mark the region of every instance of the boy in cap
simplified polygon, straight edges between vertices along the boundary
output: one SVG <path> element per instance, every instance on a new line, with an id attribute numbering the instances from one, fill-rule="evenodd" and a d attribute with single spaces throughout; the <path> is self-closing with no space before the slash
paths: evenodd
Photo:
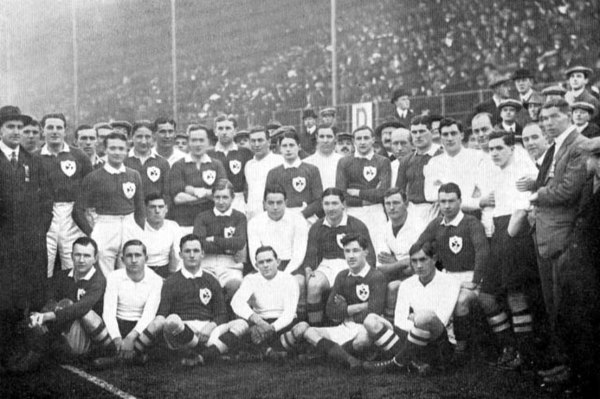
<path id="1" fill-rule="evenodd" d="M 571 104 L 572 114 L 572 119 L 577 129 L 580 133 L 586 137 L 591 138 L 595 137 L 600 135 L 600 128 L 595 122 L 590 122 L 590 120 L 593 115 L 595 110 L 593 104 L 583 101 L 578 101 Z"/>

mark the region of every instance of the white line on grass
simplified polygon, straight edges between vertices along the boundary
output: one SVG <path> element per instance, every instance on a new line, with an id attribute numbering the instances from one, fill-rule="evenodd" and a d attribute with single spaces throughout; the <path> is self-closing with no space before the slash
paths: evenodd
<path id="1" fill-rule="evenodd" d="M 61 365 L 62 368 L 72 372 L 72 373 L 76 374 L 90 382 L 98 386 L 116 396 L 122 399 L 137 399 L 136 397 L 128 393 L 123 391 L 109 383 L 101 379 L 87 373 L 79 368 L 68 365 Z"/>

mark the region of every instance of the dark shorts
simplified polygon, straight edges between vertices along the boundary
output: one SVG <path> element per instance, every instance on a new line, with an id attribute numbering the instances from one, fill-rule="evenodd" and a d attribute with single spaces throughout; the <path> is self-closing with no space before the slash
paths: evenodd
<path id="1" fill-rule="evenodd" d="M 290 260 L 281 260 L 278 269 L 280 271 L 284 271 L 288 264 L 289 264 Z M 301 266 L 293 272 L 291 273 L 293 276 L 300 275 L 304 275 L 304 269 L 301 264 Z"/>
<path id="2" fill-rule="evenodd" d="M 134 329 L 137 324 L 137 321 L 131 321 L 119 319 L 117 317 L 117 322 L 122 339 L 123 338 L 124 338 Z"/>
<path id="3" fill-rule="evenodd" d="M 526 223 L 515 237 L 510 237 L 507 231 L 510 215 L 494 218 L 494 233 L 491 240 L 491 254 L 488 265 L 484 268 L 481 292 L 496 295 L 508 292 L 522 292 L 531 284 L 535 283 L 539 278 L 537 267 L 537 262 L 534 242 L 529 232 L 529 228 Z"/>

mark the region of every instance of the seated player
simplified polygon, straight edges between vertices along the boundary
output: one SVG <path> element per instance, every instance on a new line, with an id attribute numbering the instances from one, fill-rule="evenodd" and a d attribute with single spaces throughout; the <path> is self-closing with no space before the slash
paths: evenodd
<path id="1" fill-rule="evenodd" d="M 436 241 L 438 254 L 437 258 L 445 272 L 460 282 L 461 288 L 453 318 L 453 331 L 456 341 L 456 361 L 466 360 L 466 351 L 471 329 L 469 314 L 472 305 L 477 299 L 483 271 L 489 259 L 489 246 L 483 225 L 473 216 L 464 214 L 461 210 L 462 205 L 460 188 L 455 183 L 447 183 L 440 186 L 438 191 L 439 203 L 441 215 L 429 224 L 417 241 L 422 242 Z"/>
<path id="2" fill-rule="evenodd" d="M 238 318 L 220 326 L 215 331 L 214 336 L 218 335 L 218 340 L 211 339 L 212 344 L 203 354 L 204 360 L 208 360 L 224 353 L 235 353 L 240 347 L 244 338 L 249 336 L 251 343 L 259 347 L 259 353 L 268 355 L 279 353 L 285 349 L 282 345 L 283 334 L 290 330 L 293 325 L 299 296 L 298 286 L 293 277 L 278 270 L 280 262 L 274 249 L 268 246 L 264 246 L 257 249 L 255 258 L 259 273 L 250 274 L 245 277 L 239 289 L 235 294 L 231 302 L 232 309 Z"/>
<path id="3" fill-rule="evenodd" d="M 242 281 L 243 260 L 246 246 L 246 218 L 244 214 L 232 207 L 235 196 L 233 184 L 226 179 L 222 179 L 213 186 L 212 195 L 215 205 L 213 209 L 202 212 L 196 218 L 194 225 L 194 234 L 200 237 L 205 254 L 203 261 L 203 269 L 216 276 L 225 292 L 225 298 L 228 303 L 239 287 Z"/>
<path id="4" fill-rule="evenodd" d="M 381 315 L 384 311 L 386 282 L 385 276 L 367 263 L 368 249 L 368 242 L 365 237 L 350 234 L 341 239 L 344 249 L 344 253 L 349 269 L 340 272 L 337 276 L 327 302 L 327 315 L 336 325 L 332 327 L 311 327 L 307 322 L 301 322 L 284 335 L 284 346 L 288 351 L 296 345 L 303 338 L 319 352 L 343 364 L 351 369 L 358 369 L 361 365 L 361 361 L 354 356 L 371 345 L 371 341 L 363 324 L 366 316 L 370 313 Z"/>
<path id="5" fill-rule="evenodd" d="M 369 337 L 382 352 L 386 360 L 364 362 L 363 367 L 366 371 L 380 372 L 391 369 L 406 368 L 413 369 L 420 373 L 426 373 L 431 367 L 426 361 L 445 361 L 449 345 L 446 329 L 458 299 L 460 288 L 460 282 L 447 274 L 436 271 L 436 253 L 434 243 L 428 241 L 415 243 L 409 250 L 411 266 L 415 274 L 401 283 L 395 311 L 394 324 L 377 314 L 369 314 L 363 322 Z M 440 356 L 426 356 L 428 348 L 437 349 Z"/>
<path id="6" fill-rule="evenodd" d="M 341 241 L 344 236 L 351 234 L 359 234 L 367 239 L 368 245 L 367 263 L 375 265 L 375 254 L 367 227 L 357 218 L 347 215 L 345 204 L 345 196 L 342 190 L 335 188 L 328 188 L 322 194 L 322 206 L 326 216 L 319 220 L 310 228 L 307 251 L 304 263 L 307 291 L 307 303 L 308 321 L 311 326 L 319 326 L 323 324 L 323 317 L 325 305 L 324 300 L 334 283 L 338 273 L 348 268 Z"/>
<path id="7" fill-rule="evenodd" d="M 382 271 L 388 280 L 386 306 L 384 316 L 392 323 L 399 284 L 412 274 L 408 252 L 410 245 L 416 241 L 423 230 L 422 221 L 414 207 L 409 208 L 406 194 L 397 187 L 392 187 L 384 193 L 384 206 L 389 219 L 385 228 L 385 241 L 388 251 L 383 251 L 378 254 L 378 270 Z"/>
<path id="8" fill-rule="evenodd" d="M 161 332 L 170 350 L 179 350 L 182 354 L 181 365 L 188 367 L 193 367 L 203 363 L 204 359 L 200 354 L 214 329 L 227 321 L 226 306 L 221 288 L 218 281 L 212 274 L 204 272 L 201 267 L 201 261 L 204 255 L 199 237 L 190 233 L 182 237 L 180 244 L 183 268 L 164 282 L 161 293 L 161 300 L 156 317 L 142 333 L 139 337 L 136 346 L 137 350 L 144 351 L 154 342 Z"/>
<path id="9" fill-rule="evenodd" d="M 146 266 L 147 258 L 146 246 L 140 240 L 130 240 L 124 244 L 122 258 L 125 268 L 114 271 L 108 277 L 104 297 L 103 320 L 116 349 L 116 356 L 94 359 L 94 365 L 98 367 L 114 364 L 120 360 L 144 363 L 147 359 L 147 355 L 140 351 L 144 345 L 136 344 L 137 338 L 155 317 L 160 301 L 160 293 L 163 283 L 163 279 Z"/>
<path id="10" fill-rule="evenodd" d="M 168 206 L 164 197 L 157 193 L 149 194 L 145 199 L 146 211 L 146 222 L 144 228 L 143 240 L 147 246 L 147 260 L 146 265 L 163 279 L 178 271 L 181 266 L 181 260 L 179 256 L 179 245 L 181 233 L 180 226 L 175 222 L 165 218 L 168 211 Z"/>
<path id="11" fill-rule="evenodd" d="M 59 271 L 50 281 L 46 304 L 40 313 L 34 312 L 30 315 L 27 334 L 29 352 L 9 366 L 9 370 L 16 372 L 27 372 L 38 367 L 43 356 L 52 354 L 50 348 L 56 348 L 54 344 L 58 344 L 60 352 L 55 354 L 80 355 L 87 354 L 92 347 L 92 343 L 100 349 L 110 352 L 111 346 L 111 341 L 101 317 L 102 311 L 102 299 L 106 285 L 106 281 L 103 275 L 94 265 L 97 261 L 97 245 L 95 241 L 87 237 L 81 237 L 74 241 L 72 249 L 73 269 Z"/>

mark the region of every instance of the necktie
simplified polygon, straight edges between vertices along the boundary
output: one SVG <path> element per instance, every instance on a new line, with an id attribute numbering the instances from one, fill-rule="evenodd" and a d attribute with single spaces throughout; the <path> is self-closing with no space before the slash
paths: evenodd
<path id="1" fill-rule="evenodd" d="M 544 186 L 545 181 L 549 170 L 553 161 L 555 149 L 555 144 L 553 143 L 549 148 L 545 155 L 536 180 L 536 190 L 543 186 Z"/>
<path id="2" fill-rule="evenodd" d="M 18 161 L 16 151 L 13 151 L 11 157 L 10 161 L 13 168 L 14 169 L 16 169 L 18 165 Z"/>

